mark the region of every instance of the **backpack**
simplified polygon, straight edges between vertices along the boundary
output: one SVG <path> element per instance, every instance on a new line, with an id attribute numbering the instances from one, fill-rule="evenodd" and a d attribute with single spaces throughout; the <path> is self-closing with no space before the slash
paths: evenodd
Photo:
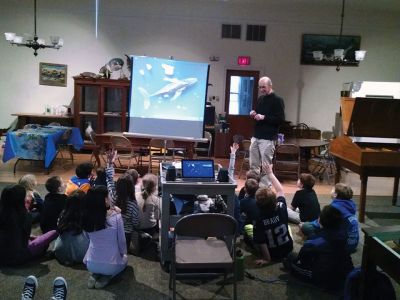
<path id="1" fill-rule="evenodd" d="M 367 279 L 365 286 L 373 287 L 368 290 L 368 294 L 365 295 L 367 300 L 396 300 L 396 294 L 393 286 L 389 277 L 385 273 L 377 271 L 375 268 L 373 271 L 368 274 Z M 361 269 L 359 266 L 349 273 L 346 278 L 344 292 L 343 300 L 356 300 L 360 299 L 359 292 L 360 283 L 361 275 Z"/>

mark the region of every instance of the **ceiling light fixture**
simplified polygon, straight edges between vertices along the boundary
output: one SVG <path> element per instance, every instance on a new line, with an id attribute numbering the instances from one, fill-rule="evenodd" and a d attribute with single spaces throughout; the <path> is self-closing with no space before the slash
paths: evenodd
<path id="1" fill-rule="evenodd" d="M 34 0 L 34 37 L 30 34 L 24 34 L 24 37 L 16 35 L 16 33 L 8 32 L 5 33 L 5 37 L 7 41 L 9 41 L 12 45 L 23 46 L 31 48 L 34 50 L 34 55 L 37 56 L 37 50 L 42 48 L 42 49 L 46 48 L 59 49 L 63 46 L 63 40 L 58 36 L 50 36 L 51 45 L 46 44 L 45 40 L 40 38 L 37 36 L 36 5 L 36 0 Z"/>
<path id="2" fill-rule="evenodd" d="M 337 62 L 336 67 L 336 71 L 340 71 L 340 67 L 344 61 L 345 53 L 345 49 L 339 48 L 337 49 L 334 49 L 334 60 Z M 344 18 L 345 4 L 345 0 L 342 0 L 341 21 L 339 36 L 338 42 L 338 46 L 340 47 L 341 45 L 343 29 Z M 360 61 L 364 60 L 366 52 L 368 52 L 364 50 L 357 50 L 353 53 L 355 53 L 355 60 L 359 62 Z"/>

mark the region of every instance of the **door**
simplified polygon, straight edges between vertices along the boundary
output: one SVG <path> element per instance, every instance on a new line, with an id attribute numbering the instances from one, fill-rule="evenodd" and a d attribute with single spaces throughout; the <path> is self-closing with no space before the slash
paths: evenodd
<path id="1" fill-rule="evenodd" d="M 225 106 L 226 118 L 230 125 L 230 135 L 240 134 L 244 136 L 244 138 L 248 139 L 253 135 L 254 127 L 254 121 L 249 117 L 249 113 L 253 108 L 258 95 L 258 88 L 257 88 L 259 77 L 259 71 L 235 70 L 227 70 L 226 77 L 226 83 Z"/>

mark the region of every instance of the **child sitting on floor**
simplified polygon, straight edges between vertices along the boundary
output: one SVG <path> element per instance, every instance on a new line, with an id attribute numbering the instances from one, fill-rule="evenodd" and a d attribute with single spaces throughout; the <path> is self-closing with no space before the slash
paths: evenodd
<path id="1" fill-rule="evenodd" d="M 79 189 L 86 193 L 90 188 L 92 184 L 92 180 L 93 164 L 89 162 L 85 162 L 87 163 L 82 163 L 77 166 L 75 171 L 76 175 L 74 176 L 68 181 L 66 189 L 66 195 L 70 195 L 75 190 Z"/>
<path id="2" fill-rule="evenodd" d="M 25 206 L 29 213 L 32 217 L 32 222 L 35 223 L 40 221 L 42 211 L 43 207 L 43 200 L 40 194 L 36 190 L 37 185 L 37 181 L 35 175 L 31 174 L 26 174 L 20 178 L 18 183 L 24 187 L 26 191 Z"/>
<path id="3" fill-rule="evenodd" d="M 273 173 L 270 165 L 266 161 L 263 165 L 263 170 L 269 178 L 276 192 L 276 193 L 270 188 L 266 187 L 258 189 L 255 195 L 257 205 L 260 211 L 259 216 L 254 223 L 254 242 L 257 248 L 259 248 L 262 256 L 262 258 L 255 261 L 256 265 L 263 265 L 269 263 L 274 260 L 279 260 L 287 256 L 293 250 L 293 241 L 290 235 L 288 224 L 288 217 L 287 208 L 282 185 L 278 180 Z"/>
<path id="4" fill-rule="evenodd" d="M 84 201 L 85 193 L 78 189 L 69 196 L 67 198 L 65 207 L 60 216 L 57 227 L 57 230 L 60 235 L 55 241 L 54 252 L 56 258 L 61 264 L 70 265 L 82 263 L 84 257 L 89 245 L 89 238 L 83 234 L 83 227 L 82 229 L 83 217 Z"/>
<path id="5" fill-rule="evenodd" d="M 65 194 L 65 185 L 61 177 L 57 176 L 53 176 L 48 178 L 45 185 L 49 193 L 45 197 L 45 199 L 41 216 L 40 226 L 43 233 L 53 230 L 57 228 L 57 222 L 61 212 L 64 208 L 66 201 L 67 197 Z"/>
<path id="6" fill-rule="evenodd" d="M 319 236 L 314 239 L 306 240 L 298 255 L 289 255 L 287 259 L 284 259 L 284 266 L 293 274 L 301 279 L 314 284 L 322 288 L 334 289 L 343 288 L 344 282 L 347 275 L 353 268 L 351 257 L 349 253 L 346 249 L 346 241 L 341 232 L 343 220 L 341 212 L 332 205 L 326 205 L 322 211 L 319 220 L 321 231 Z"/>
<path id="7" fill-rule="evenodd" d="M 313 188 L 315 183 L 315 179 L 313 175 L 305 173 L 301 173 L 296 185 L 301 189 L 295 192 L 291 205 L 289 205 L 288 210 L 289 221 L 298 224 L 301 222 L 311 221 L 315 220 L 319 217 L 320 213 L 320 207 L 317 196 Z"/>
<path id="8" fill-rule="evenodd" d="M 340 211 L 344 222 L 342 233 L 346 240 L 347 250 L 351 253 L 356 252 L 359 240 L 359 228 L 358 221 L 356 215 L 356 206 L 352 199 L 353 195 L 352 188 L 342 183 L 337 183 L 332 191 L 332 199 L 331 205 Z M 310 222 L 300 223 L 300 227 L 302 232 L 310 239 L 312 239 L 319 236 L 321 229 L 319 222 L 317 220 Z"/>

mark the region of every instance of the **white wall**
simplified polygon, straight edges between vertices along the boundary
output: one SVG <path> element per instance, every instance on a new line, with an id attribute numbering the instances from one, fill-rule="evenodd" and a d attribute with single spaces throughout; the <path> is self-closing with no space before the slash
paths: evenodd
<path id="1" fill-rule="evenodd" d="M 140 0 L 132 1 L 126 0 L 100 1 L 99 34 L 97 40 L 95 36 L 94 0 L 38 0 L 38 33 L 42 37 L 58 34 L 64 38 L 64 47 L 57 51 L 50 49 L 39 50 L 37 58 L 33 56 L 33 50 L 23 47 L 12 47 L 2 36 L 0 40 L 1 62 L 3 74 L 0 84 L 0 128 L 8 127 L 14 119 L 10 114 L 17 112 L 43 112 L 47 104 L 54 106 L 71 103 L 73 96 L 73 76 L 85 71 L 98 72 L 101 66 L 114 57 L 124 58 L 123 54 L 135 54 L 207 62 L 210 55 L 220 56 L 220 62 L 211 62 L 209 95 L 219 96 L 220 100 L 216 105 L 218 113 L 223 111 L 225 75 L 226 69 L 241 69 L 236 64 L 237 55 L 251 55 L 251 66 L 244 68 L 258 70 L 272 78 L 276 92 L 284 98 L 286 106 L 286 118 L 294 123 L 303 122 L 323 130 L 330 130 L 334 124 L 334 114 L 339 108 L 339 95 L 343 82 L 363 80 L 376 81 L 400 81 L 400 8 L 387 10 L 382 5 L 380 13 L 366 8 L 361 0 L 349 0 L 345 18 L 344 34 L 361 35 L 362 48 L 368 50 L 366 60 L 357 67 L 344 67 L 337 73 L 334 67 L 300 65 L 301 37 L 303 33 L 337 34 L 339 30 L 341 1 L 320 1 L 310 1 L 311 5 L 307 5 L 307 1 L 242 1 L 246 3 L 203 0 Z M 6 0 L 0 2 L 0 27 L 2 32 L 14 31 L 18 33 L 33 32 L 33 0 Z M 220 29 L 223 22 L 238 24 L 267 24 L 267 39 L 265 43 L 220 39 Z M 38 85 L 39 62 L 68 64 L 68 87 L 55 87 Z"/>

